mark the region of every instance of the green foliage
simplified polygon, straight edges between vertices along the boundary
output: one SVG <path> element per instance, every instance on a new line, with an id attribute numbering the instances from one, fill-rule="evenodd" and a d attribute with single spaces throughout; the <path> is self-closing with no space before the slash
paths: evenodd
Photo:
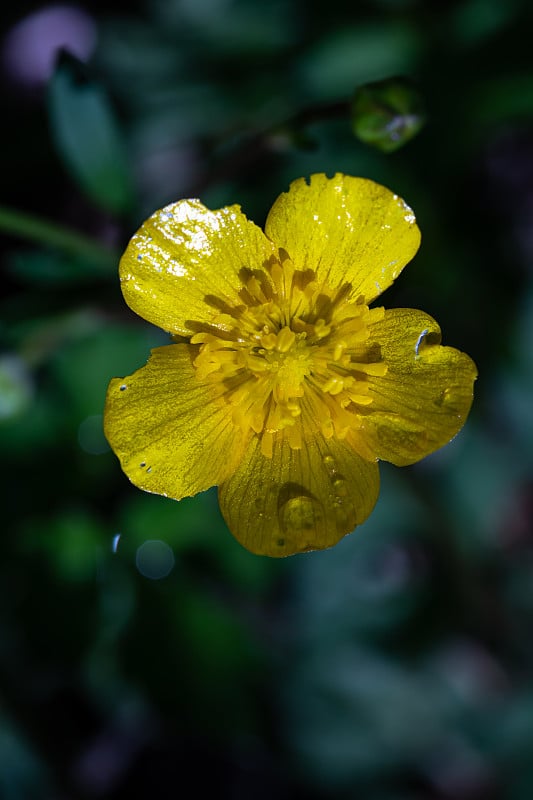
<path id="1" fill-rule="evenodd" d="M 49 101 L 51 132 L 59 153 L 73 177 L 92 200 L 104 209 L 116 214 L 122 214 L 131 210 L 133 204 L 132 183 L 123 143 L 111 106 L 103 90 L 91 80 L 82 64 L 65 51 L 59 59 L 49 85 Z"/>
<path id="2" fill-rule="evenodd" d="M 33 391 L 31 378 L 24 362 L 16 356 L 5 355 L 0 358 L 0 423 L 18 416 L 24 412 L 30 404 Z"/>

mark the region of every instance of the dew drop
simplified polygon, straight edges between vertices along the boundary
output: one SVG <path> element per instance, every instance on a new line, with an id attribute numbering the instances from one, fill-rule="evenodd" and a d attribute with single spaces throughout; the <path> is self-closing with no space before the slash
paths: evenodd
<path id="1" fill-rule="evenodd" d="M 420 334 L 415 345 L 415 354 L 418 358 L 420 349 L 423 344 L 425 338 L 429 332 L 427 328 L 420 333 Z"/>
<path id="2" fill-rule="evenodd" d="M 324 514 L 322 506 L 317 500 L 310 496 L 306 495 L 292 497 L 280 506 L 278 510 L 278 515 L 280 526 L 283 532 L 293 538 L 304 536 L 308 537 L 310 536 L 314 541 L 320 533 L 323 526 L 324 518 Z"/>
<path id="3" fill-rule="evenodd" d="M 330 478 L 335 477 L 338 471 L 336 462 L 334 458 L 330 455 L 325 455 L 323 458 L 323 463 L 326 470 Z"/>
<path id="4" fill-rule="evenodd" d="M 127 385 L 126 384 L 122 384 L 119 389 L 121 392 L 126 390 L 127 389 Z"/>
<path id="5" fill-rule="evenodd" d="M 333 481 L 333 487 L 336 497 L 339 499 L 347 496 L 348 492 L 346 482 L 344 479 L 340 478 Z"/>
<path id="6" fill-rule="evenodd" d="M 436 405 L 441 406 L 448 404 L 453 401 L 454 397 L 454 390 L 451 388 L 445 388 L 441 393 L 435 401 Z"/>

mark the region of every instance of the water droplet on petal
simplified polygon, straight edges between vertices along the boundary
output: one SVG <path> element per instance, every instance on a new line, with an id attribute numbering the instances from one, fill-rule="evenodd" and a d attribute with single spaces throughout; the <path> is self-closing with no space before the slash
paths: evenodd
<path id="1" fill-rule="evenodd" d="M 341 478 L 333 481 L 333 487 L 336 497 L 339 499 L 347 496 L 348 492 L 347 484 L 345 479 Z"/>
<path id="2" fill-rule="evenodd" d="M 325 455 L 323 458 L 323 463 L 326 470 L 330 478 L 336 476 L 338 470 L 336 462 L 334 458 L 330 455 Z"/>
<path id="3" fill-rule="evenodd" d="M 449 388 L 444 389 L 436 399 L 435 404 L 440 407 L 447 405 L 453 402 L 455 394 L 453 388 Z"/>
<path id="4" fill-rule="evenodd" d="M 324 510 L 319 501 L 309 495 L 300 495 L 289 499 L 279 507 L 278 512 L 279 523 L 282 531 L 293 539 L 303 537 L 308 541 L 314 542 L 318 540 L 324 525 Z"/>
<path id="5" fill-rule="evenodd" d="M 420 334 L 415 345 L 415 355 L 418 357 L 420 354 L 420 350 L 424 343 L 424 341 L 426 337 L 429 332 L 427 328 L 420 333 Z"/>

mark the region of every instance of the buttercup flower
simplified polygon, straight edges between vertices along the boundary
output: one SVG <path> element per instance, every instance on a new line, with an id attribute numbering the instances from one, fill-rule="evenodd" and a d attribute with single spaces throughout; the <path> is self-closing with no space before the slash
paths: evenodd
<path id="1" fill-rule="evenodd" d="M 338 174 L 332 179 L 320 174 L 296 181 L 274 202 L 263 231 L 246 218 L 238 205 L 210 211 L 197 200 L 182 200 L 154 213 L 131 239 L 119 268 L 126 303 L 140 316 L 169 332 L 176 343 L 154 349 L 148 364 L 126 378 L 111 380 L 106 400 L 105 433 L 128 478 L 141 489 L 180 500 L 218 484 L 220 507 L 230 530 L 243 545 L 254 553 L 279 556 L 331 546 L 369 516 L 378 497 L 380 459 L 402 466 L 415 462 L 448 442 L 461 428 L 471 407 L 476 368 L 469 356 L 440 344 L 440 327 L 422 311 L 368 306 L 391 284 L 419 248 L 420 235 L 412 210 L 396 194 L 369 180 Z"/>

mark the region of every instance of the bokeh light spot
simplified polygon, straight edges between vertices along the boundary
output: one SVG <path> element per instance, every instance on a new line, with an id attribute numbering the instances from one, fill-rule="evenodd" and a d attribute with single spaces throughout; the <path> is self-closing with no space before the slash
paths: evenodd
<path id="1" fill-rule="evenodd" d="M 96 27 L 92 18 L 80 8 L 66 5 L 51 5 L 22 19 L 10 30 L 5 39 L 2 54 L 5 69 L 12 79 L 23 85 L 36 86 L 45 84 L 51 75 L 58 51 L 63 47 L 83 61 L 87 60 L 92 53 L 96 43 Z"/>
<path id="2" fill-rule="evenodd" d="M 175 564 L 175 560 L 173 552 L 169 545 L 165 542 L 161 540 L 147 540 L 137 549 L 136 556 L 136 566 L 139 572 L 145 577 L 154 580 L 162 579 L 168 576 L 172 570 Z"/>

